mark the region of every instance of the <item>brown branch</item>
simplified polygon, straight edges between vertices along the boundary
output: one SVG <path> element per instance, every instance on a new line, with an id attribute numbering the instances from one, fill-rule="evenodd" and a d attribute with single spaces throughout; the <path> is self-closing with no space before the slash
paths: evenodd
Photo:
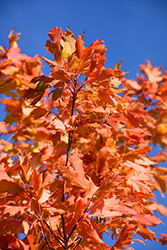
<path id="1" fill-rule="evenodd" d="M 54 235 L 59 238 L 62 242 L 64 242 L 63 237 L 57 225 L 56 224 L 58 231 L 59 232 L 61 237 L 58 236 L 55 232 L 51 223 L 50 216 L 49 217 L 49 223 Z"/>
<path id="2" fill-rule="evenodd" d="M 82 239 L 83 238 L 80 238 L 76 245 L 73 249 L 74 250 L 75 250 L 80 243 Z"/>
<path id="3" fill-rule="evenodd" d="M 76 229 L 79 223 L 88 209 L 89 208 L 89 204 L 88 206 L 83 212 L 83 213 L 76 223 L 73 227 L 67 239 L 67 243 L 68 242 L 75 229 Z"/>
<path id="4" fill-rule="evenodd" d="M 61 240 L 64 244 L 64 240 L 59 237 L 55 232 L 55 231 L 51 229 L 47 222 L 44 220 L 43 221 L 46 225 L 54 237 L 63 248 L 64 248 L 64 246 L 61 242 Z"/>
<path id="5" fill-rule="evenodd" d="M 47 239 L 43 225 L 42 221 L 40 221 L 41 223 L 42 230 L 42 234 L 46 243 L 50 250 L 54 250 L 50 245 Z"/>
<path id="6" fill-rule="evenodd" d="M 64 242 L 63 237 L 62 238 L 57 235 L 54 230 L 51 223 L 50 216 L 49 217 L 49 221 L 50 227 L 48 224 L 42 217 L 42 209 L 40 205 L 39 206 L 39 216 L 40 217 L 36 216 L 38 220 L 39 220 L 42 227 L 44 238 L 44 239 L 49 247 L 50 247 L 50 246 L 45 234 L 45 230 L 43 224 L 44 223 L 47 227 L 53 236 L 64 249 L 64 244 L 63 246 Z M 55 250 L 52 248 L 51 248 L 51 249 Z"/>
<path id="7" fill-rule="evenodd" d="M 68 241 L 67 243 L 67 238 L 65 226 L 65 221 L 63 213 L 61 216 L 62 224 L 63 231 L 64 237 L 64 249 L 68 249 L 68 243 L 67 245 Z"/>
<path id="8" fill-rule="evenodd" d="M 56 226 L 58 231 L 61 237 L 63 238 L 62 234 L 57 224 Z"/>
<path id="9" fill-rule="evenodd" d="M 68 248 L 67 244 L 71 236 L 76 228 L 78 224 L 82 218 L 85 212 L 87 211 L 88 207 L 84 210 L 84 211 L 82 216 L 79 219 L 72 229 L 68 237 L 66 236 L 65 225 L 64 215 L 61 215 L 62 223 L 64 238 L 65 243 L 67 248 L 68 250 Z M 74 91 L 71 91 L 72 95 L 72 102 L 71 117 L 72 117 L 74 113 L 75 103 L 77 95 L 77 94 L 85 84 L 82 84 L 77 90 L 77 81 L 75 78 L 74 83 Z M 72 141 L 73 136 L 72 131 L 69 131 L 68 134 L 68 145 L 66 157 L 66 163 L 65 165 L 67 168 L 69 159 L 70 152 Z M 63 186 L 62 197 L 62 201 L 63 203 L 65 196 L 65 192 L 66 182 L 67 181 L 63 180 Z M 79 244 L 80 243 L 77 243 L 77 247 Z M 76 248 L 75 246 L 74 250 Z"/>
<path id="10" fill-rule="evenodd" d="M 78 93 L 83 87 L 84 85 L 85 87 L 85 83 L 83 83 L 77 90 Z"/>
<path id="11" fill-rule="evenodd" d="M 76 89 L 73 93 L 72 100 L 73 100 L 72 103 L 71 118 L 73 116 L 74 112 L 75 103 L 77 95 Z"/>
<path id="12" fill-rule="evenodd" d="M 65 166 L 67 167 L 68 165 L 70 152 L 72 141 L 73 135 L 71 129 L 68 133 L 68 144 L 66 156 L 66 161 Z M 72 94 L 72 102 L 71 117 L 73 116 L 74 112 L 75 104 L 77 93 L 76 89 L 77 83 L 76 79 L 74 80 L 73 91 L 72 91 L 70 87 L 70 89 Z M 63 214 L 62 213 L 61 217 L 63 233 L 64 243 L 64 249 L 68 249 L 68 242 L 69 236 L 68 238 L 66 234 L 65 223 L 65 219 Z M 63 180 L 62 197 L 62 202 L 64 202 L 65 198 L 65 194 L 66 182 L 67 181 Z"/>
<path id="13" fill-rule="evenodd" d="M 80 240 L 83 238 L 77 237 L 77 238 L 73 240 L 73 242 L 69 245 L 68 246 L 69 249 L 72 245 L 75 245 L 73 244 Z"/>
<path id="14" fill-rule="evenodd" d="M 73 136 L 72 133 L 71 129 L 68 133 L 68 144 L 66 156 L 66 162 L 65 166 L 67 167 L 69 159 L 70 149 L 71 149 L 72 139 Z"/>

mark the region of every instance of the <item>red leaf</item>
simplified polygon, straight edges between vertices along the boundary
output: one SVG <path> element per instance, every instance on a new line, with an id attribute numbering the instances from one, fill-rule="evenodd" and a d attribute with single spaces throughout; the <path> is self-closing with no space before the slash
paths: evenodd
<path id="1" fill-rule="evenodd" d="M 11 181 L 5 180 L 1 180 L 0 183 L 0 193 L 5 193 L 5 192 L 13 194 L 19 194 L 25 191 L 24 190 L 24 189 L 20 187 L 17 183 Z"/>
<path id="2" fill-rule="evenodd" d="M 159 238 L 160 243 L 163 245 L 167 245 L 167 234 L 161 234 L 163 233 L 159 234 L 163 237 Z"/>
<path id="3" fill-rule="evenodd" d="M 59 43 L 60 45 L 60 40 L 63 33 L 62 34 L 62 29 L 60 28 L 54 27 L 56 28 L 52 28 L 49 32 L 48 35 L 53 42 L 55 43 Z"/>
<path id="4" fill-rule="evenodd" d="M 0 236 L 0 248 L 3 249 L 21 250 L 28 250 L 28 246 L 27 246 L 18 238 L 14 236 L 8 234 Z"/>

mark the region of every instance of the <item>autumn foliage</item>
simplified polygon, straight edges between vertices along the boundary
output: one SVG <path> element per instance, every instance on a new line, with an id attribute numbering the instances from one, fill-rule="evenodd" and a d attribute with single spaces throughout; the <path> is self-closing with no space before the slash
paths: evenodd
<path id="1" fill-rule="evenodd" d="M 167 160 L 167 70 L 163 75 L 160 67 L 153 67 L 149 61 L 144 65 L 140 66 L 141 74 L 137 76 L 137 81 L 126 78 L 125 73 L 121 69 L 121 61 L 112 69 L 103 67 L 106 61 L 106 47 L 102 40 L 97 40 L 88 47 L 84 47 L 84 34 L 75 38 L 73 33 L 68 29 L 64 34 L 60 28 L 52 28 L 48 34 L 50 39 L 46 43 L 46 50 L 54 55 L 53 61 L 43 57 L 34 56 L 33 58 L 21 53 L 17 44 L 18 34 L 13 35 L 13 29 L 9 34 L 9 49 L 0 46 L 0 87 L 1 103 L 5 108 L 5 115 L 4 120 L 0 122 L 1 143 L 0 185 L 0 249 L 18 249 L 23 250 L 34 249 L 109 249 L 113 250 L 132 249 L 133 235 L 140 236 L 138 240 L 144 243 L 146 239 L 158 241 L 162 244 L 167 244 L 167 235 L 163 234 L 158 239 L 150 226 L 156 226 L 163 222 L 154 215 L 155 211 L 167 216 L 167 208 L 156 202 L 154 191 L 158 190 L 162 194 L 167 191 L 167 169 L 159 164 Z M 51 68 L 49 76 L 42 75 L 41 67 L 43 59 Z M 157 143 L 162 149 L 159 154 L 153 156 L 149 155 Z M 103 232 L 111 233 L 111 239 L 108 246 L 103 240 Z"/>

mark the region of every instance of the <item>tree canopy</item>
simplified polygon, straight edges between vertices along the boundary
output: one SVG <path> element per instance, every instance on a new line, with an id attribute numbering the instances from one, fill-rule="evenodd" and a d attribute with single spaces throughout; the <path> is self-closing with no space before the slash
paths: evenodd
<path id="1" fill-rule="evenodd" d="M 1 144 L 0 143 L 0 249 L 68 249 L 72 250 L 91 249 L 109 249 L 113 250 L 132 249 L 133 236 L 137 235 L 143 237 L 137 240 L 144 244 L 146 239 L 158 241 L 163 245 L 167 244 L 167 235 L 162 233 L 158 239 L 150 226 L 156 226 L 163 222 L 154 215 L 155 211 L 167 216 L 167 207 L 157 203 L 154 191 L 159 191 L 162 196 L 167 192 L 167 168 L 161 166 L 161 162 L 166 162 L 167 156 L 167 71 L 162 73 L 161 67 L 153 67 L 148 60 L 145 65 L 140 65 L 141 73 L 137 75 L 137 80 L 126 79 L 126 72 L 121 71 L 121 61 L 111 69 L 104 66 L 106 59 L 106 47 L 102 40 L 96 40 L 89 47 L 84 47 L 84 33 L 76 38 L 68 28 L 65 33 L 61 28 L 54 27 L 48 34 L 50 39 L 46 43 L 46 50 L 54 56 L 53 60 L 38 56 L 30 57 L 21 53 L 17 43 L 19 34 L 14 34 L 14 30 L 9 31 L 9 48 L 0 47 L 0 89 L 1 103 L 5 108 L 4 120 L 0 122 Z M 42 61 L 46 62 L 50 68 L 49 76 L 44 76 L 41 69 Z M 153 157 L 149 155 L 157 143 L 162 151 Z M 103 241 L 103 232 L 111 234 L 111 240 L 109 245 Z"/>

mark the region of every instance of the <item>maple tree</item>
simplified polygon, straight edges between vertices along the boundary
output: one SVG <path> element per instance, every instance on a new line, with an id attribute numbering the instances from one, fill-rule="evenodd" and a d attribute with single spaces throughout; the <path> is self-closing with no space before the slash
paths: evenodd
<path id="1" fill-rule="evenodd" d="M 112 69 L 103 67 L 106 61 L 106 47 L 102 40 L 97 40 L 88 47 L 84 47 L 84 34 L 75 38 L 73 33 L 68 29 L 63 33 L 61 28 L 54 27 L 48 34 L 50 39 L 46 43 L 46 50 L 53 54 L 54 60 L 50 60 L 44 57 L 34 56 L 33 58 L 21 53 L 17 43 L 19 34 L 13 34 L 14 30 L 9 32 L 9 49 L 0 46 L 0 88 L 1 102 L 5 107 L 5 118 L 0 123 L 1 142 L 0 187 L 0 249 L 77 249 L 109 249 L 113 250 L 124 249 L 133 249 L 131 245 L 135 235 L 140 235 L 143 239 L 137 239 L 144 244 L 145 239 L 159 241 L 162 245 L 167 244 L 167 234 L 162 234 L 158 240 L 149 226 L 156 226 L 163 222 L 153 214 L 158 210 L 160 214 L 167 215 L 167 208 L 156 202 L 154 191 L 158 190 L 163 195 L 167 190 L 167 169 L 159 164 L 167 160 L 167 70 L 163 75 L 160 67 L 153 67 L 149 61 L 140 67 L 142 74 L 137 76 L 137 81 L 125 78 L 125 73 L 121 69 L 121 61 Z M 43 59 L 51 69 L 49 76 L 43 76 L 41 69 Z M 155 144 L 159 144 L 162 149 L 157 155 L 148 156 Z M 110 234 L 111 230 L 111 241 L 109 246 L 103 240 L 103 232 Z M 24 234 L 23 240 L 18 236 Z"/>

